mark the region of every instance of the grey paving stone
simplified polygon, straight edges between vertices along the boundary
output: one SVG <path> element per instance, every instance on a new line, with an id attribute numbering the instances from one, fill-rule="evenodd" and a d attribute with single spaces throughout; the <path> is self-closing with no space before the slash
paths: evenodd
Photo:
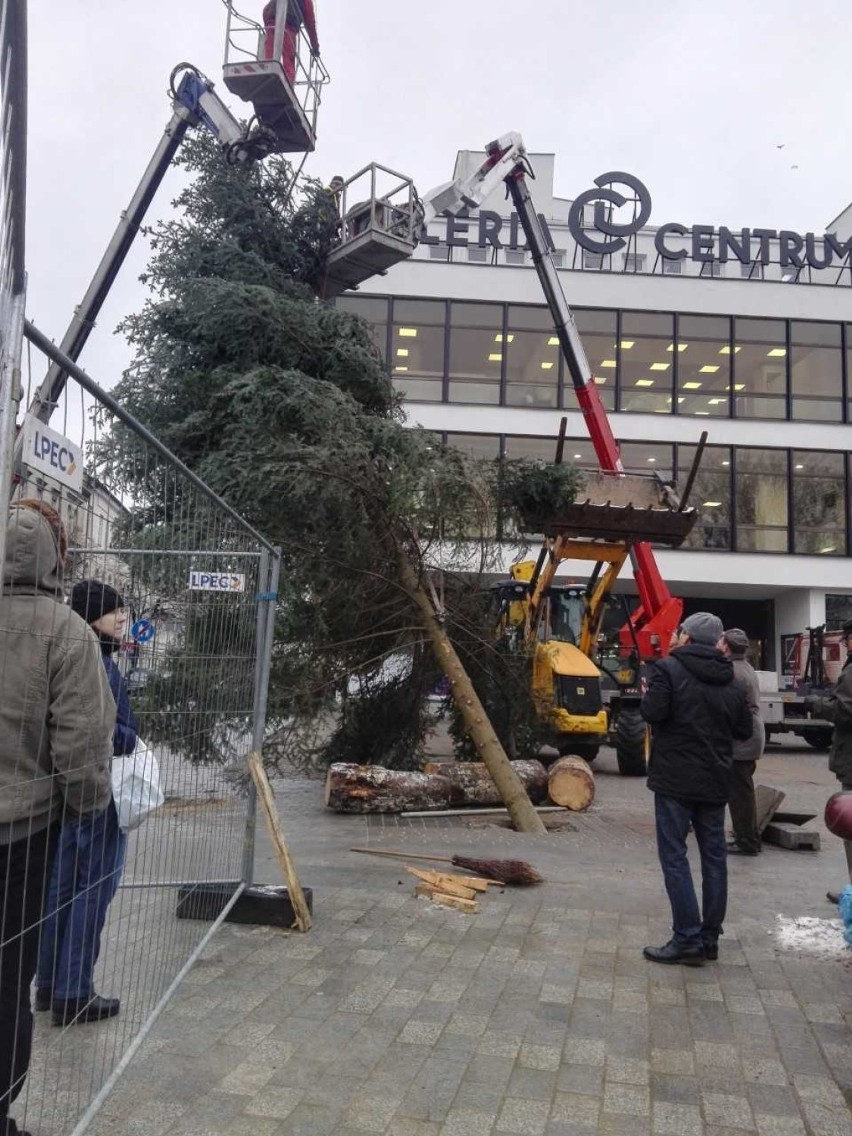
<path id="1" fill-rule="evenodd" d="M 511 1133 L 520 1136 L 543 1136 L 548 1120 L 550 1109 L 550 1102 L 507 1097 L 499 1114 L 495 1128 L 497 1132 Z"/>
<path id="2" fill-rule="evenodd" d="M 651 1131 L 657 1136 L 702 1136 L 704 1129 L 700 1106 L 688 1104 L 661 1102 L 655 1101 L 652 1110 Z"/>

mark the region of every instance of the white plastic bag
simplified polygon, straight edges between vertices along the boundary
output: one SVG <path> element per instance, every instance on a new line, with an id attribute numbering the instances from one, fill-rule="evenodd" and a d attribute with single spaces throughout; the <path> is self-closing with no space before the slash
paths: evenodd
<path id="1" fill-rule="evenodd" d="M 111 765 L 112 790 L 120 828 L 127 831 L 137 828 L 149 815 L 163 804 L 165 799 L 160 787 L 159 767 L 153 751 L 140 738 L 133 753 L 125 756 L 113 757 Z"/>

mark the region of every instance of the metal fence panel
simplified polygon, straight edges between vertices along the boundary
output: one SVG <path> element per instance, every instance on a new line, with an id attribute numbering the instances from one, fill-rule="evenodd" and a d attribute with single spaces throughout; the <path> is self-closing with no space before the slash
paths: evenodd
<path id="1" fill-rule="evenodd" d="M 12 1111 L 21 1126 L 47 1136 L 83 1132 L 105 1094 L 229 904 L 251 879 L 254 809 L 245 776 L 247 754 L 262 741 L 268 661 L 270 592 L 276 554 L 264 540 L 138 430 L 119 419 L 104 399 L 92 398 L 72 378 L 50 426 L 27 423 L 23 468 L 14 495 L 4 591 L 0 607 L 0 803 L 12 769 L 14 804 L 0 808 L 0 866 L 6 858 L 0 929 L 0 977 L 41 938 L 34 997 L 49 1008 L 36 1012 L 32 1064 Z M 99 779 L 111 761 L 115 771 L 135 733 L 156 756 L 164 802 L 138 827 L 122 835 L 112 802 L 97 816 Z M 48 515 L 20 504 L 27 499 L 56 510 L 68 534 L 63 583 L 74 613 L 50 592 L 57 551 Z M 34 925 L 28 919 L 12 851 L 30 872 L 29 889 L 47 893 Z M 62 820 L 53 868 L 43 866 L 48 821 Z M 86 1021 L 115 1007 L 93 1001 L 94 995 L 121 1000 L 117 1015 Z M 113 732 L 107 720 L 117 704 L 125 730 Z M 108 678 L 107 700 L 98 704 L 96 694 Z M 16 1025 L 27 1025 L 25 1004 Z"/>

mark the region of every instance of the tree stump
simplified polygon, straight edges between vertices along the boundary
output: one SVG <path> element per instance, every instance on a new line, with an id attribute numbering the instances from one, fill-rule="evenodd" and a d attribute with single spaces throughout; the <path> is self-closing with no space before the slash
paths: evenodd
<path id="1" fill-rule="evenodd" d="M 438 775 L 407 771 L 390 770 L 379 766 L 364 766 L 353 763 L 334 763 L 329 767 L 325 784 L 325 805 L 335 811 L 343 813 L 398 813 L 406 811 L 440 810 L 450 807 L 452 788 L 450 781 Z"/>
<path id="2" fill-rule="evenodd" d="M 581 757 L 566 756 L 561 758 L 550 767 L 548 779 L 549 785 L 549 796 L 554 803 L 573 811 L 585 811 L 593 801 L 595 793 L 594 777 L 588 765 Z"/>
<path id="3" fill-rule="evenodd" d="M 451 784 L 451 799 L 453 807 L 499 805 L 503 803 L 500 793 L 484 763 L 456 761 L 432 761 L 423 768 L 425 773 L 445 778 Z M 513 760 L 511 764 L 533 804 L 541 804 L 548 796 L 548 772 L 539 760 L 527 760 Z"/>

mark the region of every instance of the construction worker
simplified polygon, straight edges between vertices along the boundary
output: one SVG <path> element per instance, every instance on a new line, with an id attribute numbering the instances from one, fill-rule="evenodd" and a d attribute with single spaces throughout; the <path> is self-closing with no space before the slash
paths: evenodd
<path id="1" fill-rule="evenodd" d="M 814 717 L 826 719 L 834 724 L 829 763 L 829 768 L 839 780 L 843 790 L 852 790 L 852 619 L 843 624 L 847 654 L 845 663 L 833 692 L 827 697 L 806 698 L 803 705 Z M 849 879 L 852 883 L 852 839 L 844 839 Z M 829 891 L 827 897 L 831 903 L 838 903 L 839 892 Z"/>
<path id="2" fill-rule="evenodd" d="M 304 24 L 310 44 L 312 56 L 316 58 L 320 53 L 313 0 L 287 0 L 281 62 L 291 88 L 295 83 L 296 56 L 299 31 Z M 269 0 L 263 10 L 263 20 L 265 31 L 263 58 L 267 60 L 273 59 L 275 32 L 276 0 Z"/>

